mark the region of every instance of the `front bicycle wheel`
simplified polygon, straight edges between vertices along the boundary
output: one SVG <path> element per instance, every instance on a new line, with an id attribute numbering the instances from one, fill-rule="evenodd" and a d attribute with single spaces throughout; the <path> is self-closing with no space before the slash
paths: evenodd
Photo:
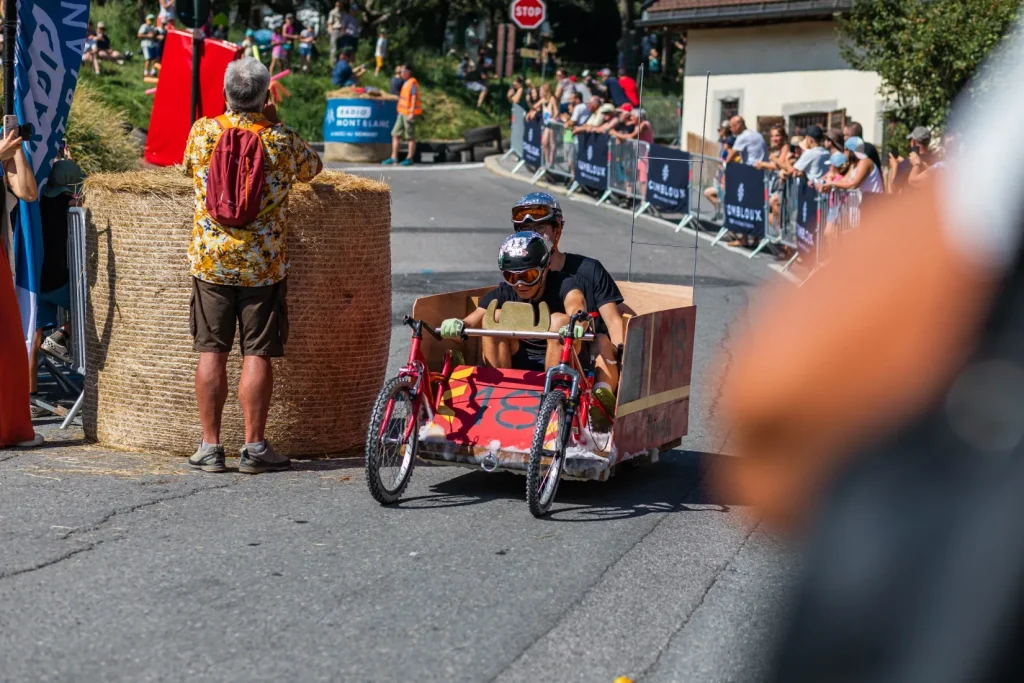
<path id="1" fill-rule="evenodd" d="M 371 494 L 375 500 L 384 505 L 397 502 L 407 486 L 413 472 L 418 441 L 419 419 L 413 395 L 411 382 L 405 378 L 396 377 L 388 381 L 379 394 L 372 411 L 366 441 L 365 460 L 367 483 Z"/>
<path id="2" fill-rule="evenodd" d="M 571 436 L 571 425 L 566 419 L 568 400 L 563 391 L 555 390 L 550 392 L 544 397 L 539 410 L 527 468 L 526 489 L 528 506 L 532 514 L 538 518 L 547 514 L 554 499 L 565 463 L 565 446 Z"/>

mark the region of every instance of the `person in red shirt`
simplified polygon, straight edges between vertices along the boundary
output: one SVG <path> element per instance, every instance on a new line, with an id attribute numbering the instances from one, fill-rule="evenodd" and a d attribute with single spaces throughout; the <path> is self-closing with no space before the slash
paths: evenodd
<path id="1" fill-rule="evenodd" d="M 625 68 L 621 67 L 618 70 L 618 82 L 627 98 L 634 107 L 639 106 L 639 95 L 636 81 L 628 75 Z"/>

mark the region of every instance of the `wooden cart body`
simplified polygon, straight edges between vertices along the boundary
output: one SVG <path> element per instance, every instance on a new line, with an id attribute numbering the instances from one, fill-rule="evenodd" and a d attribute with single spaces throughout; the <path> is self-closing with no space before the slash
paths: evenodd
<path id="1" fill-rule="evenodd" d="M 627 323 L 614 428 L 610 434 L 584 434 L 583 442 L 569 447 L 564 477 L 579 479 L 606 480 L 620 463 L 639 457 L 656 458 L 658 453 L 674 448 L 687 433 L 696 312 L 690 287 L 628 282 L 619 284 L 625 300 L 622 308 Z M 425 335 L 421 346 L 431 369 L 439 372 L 445 350 L 458 348 L 468 364 L 456 368 L 433 421 L 421 429 L 417 456 L 427 460 L 472 467 L 497 464 L 498 469 L 524 473 L 544 387 L 544 372 L 478 367 L 480 339 L 471 339 L 464 343 L 439 342 Z M 467 316 L 490 287 L 419 298 L 413 306 L 413 317 L 438 327 L 443 319 Z"/>

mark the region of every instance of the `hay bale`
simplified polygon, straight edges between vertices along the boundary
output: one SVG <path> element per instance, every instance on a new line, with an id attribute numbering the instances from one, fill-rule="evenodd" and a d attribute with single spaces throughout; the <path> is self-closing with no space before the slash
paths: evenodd
<path id="1" fill-rule="evenodd" d="M 92 175 L 85 184 L 89 302 L 86 318 L 87 378 L 83 421 L 87 437 L 117 449 L 190 455 L 202 438 L 193 386 L 196 359 L 188 323 L 191 285 L 186 254 L 191 235 L 194 200 L 191 181 L 173 169 Z M 390 190 L 385 184 L 346 174 L 325 172 L 312 184 L 295 184 L 288 201 L 289 305 L 290 329 L 285 358 L 274 360 L 275 390 L 266 433 L 277 449 L 291 456 L 352 455 L 362 450 L 369 413 L 386 371 L 391 325 Z M 237 341 L 228 362 L 230 391 L 223 419 L 222 441 L 229 450 L 244 442 L 243 421 L 236 390 L 241 367 Z"/>

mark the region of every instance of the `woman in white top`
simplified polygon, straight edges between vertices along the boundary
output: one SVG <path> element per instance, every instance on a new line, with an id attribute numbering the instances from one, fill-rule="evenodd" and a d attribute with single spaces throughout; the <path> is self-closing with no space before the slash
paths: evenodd
<path id="1" fill-rule="evenodd" d="M 5 190 L 4 216 L 0 218 L 0 249 L 14 271 L 14 259 L 10 217 L 11 213 L 17 206 L 18 199 L 30 202 L 37 198 L 38 191 L 34 175 L 28 163 L 22 147 L 22 139 L 16 129 L 9 132 L 0 143 L 0 162 L 3 170 Z"/>
<path id="2" fill-rule="evenodd" d="M 845 150 L 853 168 L 842 178 L 829 181 L 826 186 L 837 189 L 857 189 L 864 193 L 884 193 L 884 183 L 880 170 L 865 154 L 863 140 L 859 137 L 850 137 L 845 142 Z"/>

